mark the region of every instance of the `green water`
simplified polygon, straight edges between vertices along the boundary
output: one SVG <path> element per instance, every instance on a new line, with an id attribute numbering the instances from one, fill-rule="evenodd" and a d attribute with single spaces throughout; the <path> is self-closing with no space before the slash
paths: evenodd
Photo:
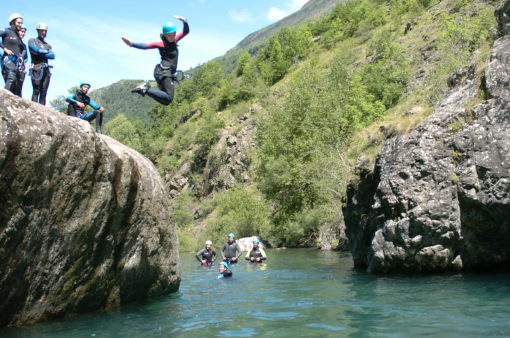
<path id="1" fill-rule="evenodd" d="M 154 301 L 126 306 L 111 312 L 87 314 L 71 319 L 50 322 L 29 327 L 0 330 L 1 337 L 253 337 L 341 337 L 345 336 L 382 337 L 438 336 L 451 337 L 510 336 L 510 274 L 453 274 L 409 277 L 403 276 L 380 277 L 353 270 L 350 255 L 306 249 L 279 250 L 268 250 L 268 262 L 260 265 L 241 262 L 232 268 L 234 275 L 232 279 L 217 279 L 217 267 L 200 268 L 192 254 L 182 254 L 182 281 L 179 293 L 160 298 Z"/>

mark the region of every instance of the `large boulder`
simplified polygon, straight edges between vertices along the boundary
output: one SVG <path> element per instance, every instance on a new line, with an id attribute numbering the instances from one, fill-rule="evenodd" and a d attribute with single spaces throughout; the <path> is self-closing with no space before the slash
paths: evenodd
<path id="1" fill-rule="evenodd" d="M 180 284 L 178 241 L 163 183 L 152 163 L 137 152 L 104 135 L 96 134 L 87 122 L 66 116 L 51 109 L 19 98 L 0 88 L 0 314 L 0 326 L 19 325 L 81 312 L 97 310 L 176 291 Z"/>
<path id="2" fill-rule="evenodd" d="M 391 139 L 385 144 L 378 157 L 373 171 L 361 170 L 359 178 L 349 184 L 344 216 L 355 265 L 376 273 L 401 272 L 432 272 L 468 269 L 489 269 L 508 268 L 510 261 L 510 248 L 507 241 L 510 235 L 510 49 L 510 37 L 506 36 L 496 41 L 485 71 L 484 85 L 475 75 L 475 67 L 468 67 L 455 75 L 457 86 L 436 105 L 436 112 L 409 134 Z M 480 89 L 485 89 L 488 99 L 470 110 L 469 102 L 474 100 Z"/>

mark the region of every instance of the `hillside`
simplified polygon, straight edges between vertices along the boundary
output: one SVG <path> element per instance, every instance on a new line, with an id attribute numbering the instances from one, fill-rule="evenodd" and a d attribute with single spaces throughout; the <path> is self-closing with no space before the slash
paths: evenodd
<path id="1" fill-rule="evenodd" d="M 215 59 L 221 63 L 225 71 L 229 72 L 236 67 L 238 56 L 244 51 L 249 51 L 252 55 L 266 43 L 269 38 L 277 33 L 282 27 L 295 27 L 310 21 L 315 20 L 328 14 L 341 0 L 310 0 L 298 11 L 260 30 L 250 34 L 224 55 Z"/>
<path id="2" fill-rule="evenodd" d="M 495 7 L 504 1 L 415 0 L 401 1 L 353 0 L 344 5 L 340 3 L 324 18 L 292 28 L 285 27 L 272 36 L 256 56 L 241 52 L 231 75 L 226 75 L 221 63 L 216 60 L 197 68 L 191 80 L 183 82 L 177 89 L 175 102 L 169 107 L 153 106 L 149 113 L 154 120 L 148 127 L 141 127 L 128 120 L 109 122 L 107 133 L 134 147 L 155 162 L 166 180 L 169 192 L 174 201 L 174 214 L 180 233 L 181 249 L 194 251 L 207 237 L 217 243 L 223 241 L 226 233 L 234 232 L 239 236 L 259 235 L 274 246 L 317 246 L 323 248 L 347 247 L 342 211 L 348 182 L 374 164 L 377 155 L 387 140 L 409 133 L 434 111 L 434 104 L 449 91 L 448 83 L 455 82 L 457 71 L 471 65 L 478 81 L 496 35 Z M 484 97 L 482 89 L 469 103 L 474 105 Z"/>
<path id="3" fill-rule="evenodd" d="M 122 80 L 105 87 L 93 90 L 92 90 L 90 94 L 94 99 L 99 104 L 107 108 L 107 112 L 104 117 L 105 121 L 103 122 L 108 122 L 120 114 L 122 114 L 129 119 L 136 120 L 140 120 L 147 123 L 151 120 L 146 113 L 154 103 L 150 100 L 147 100 L 140 96 L 130 93 L 130 90 L 139 84 L 143 80 Z"/>

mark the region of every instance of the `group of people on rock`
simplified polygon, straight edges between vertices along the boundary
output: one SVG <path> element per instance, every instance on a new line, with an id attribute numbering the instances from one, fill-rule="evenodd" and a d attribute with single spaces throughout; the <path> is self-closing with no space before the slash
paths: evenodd
<path id="1" fill-rule="evenodd" d="M 50 67 L 47 61 L 55 58 L 55 54 L 52 49 L 51 45 L 45 41 L 48 29 L 48 24 L 40 22 L 36 25 L 37 37 L 29 39 L 28 44 L 28 49 L 23 40 L 27 31 L 27 27 L 23 25 L 23 17 L 17 13 L 13 13 L 9 18 L 9 27 L 0 30 L 0 47 L 3 51 L 1 62 L 1 70 L 5 83 L 5 88 L 14 94 L 21 97 L 23 84 L 25 79 L 26 72 L 25 71 L 29 52 L 31 57 L 31 63 L 29 71 L 33 88 L 32 101 L 45 105 L 47 92 L 49 85 L 51 76 Z"/>
<path id="2" fill-rule="evenodd" d="M 16 95 L 22 97 L 22 89 L 26 73 L 25 67 L 28 62 L 28 54 L 32 55 L 29 71 L 33 88 L 32 101 L 45 105 L 51 74 L 49 60 L 55 59 L 55 55 L 50 44 L 45 41 L 49 26 L 43 22 L 36 24 L 37 38 L 28 39 L 28 49 L 23 40 L 28 29 L 23 23 L 23 15 L 14 12 L 9 18 L 9 27 L 0 30 L 0 47 L 3 51 L 0 63 L 2 75 L 5 82 L 5 88 Z M 183 30 L 179 32 L 173 23 L 168 22 L 163 25 L 159 41 L 148 43 L 136 43 L 124 37 L 122 39 L 128 46 L 140 49 L 158 49 L 161 56 L 161 62 L 154 68 L 154 76 L 159 89 L 151 88 L 150 83 L 143 83 L 135 88 L 130 92 L 139 94 L 143 96 L 147 95 L 163 105 L 169 105 L 174 99 L 174 82 L 176 78 L 178 59 L 178 49 L 177 42 L 189 33 L 189 27 L 186 18 L 177 15 L 173 16 L 183 23 Z M 98 105 L 87 95 L 91 86 L 90 82 L 82 81 L 78 89 L 65 99 L 69 104 L 67 114 L 88 121 L 96 120 L 96 132 L 101 132 L 104 108 Z M 87 105 L 93 108 L 92 112 L 85 111 Z"/>
<path id="3" fill-rule="evenodd" d="M 227 242 L 223 246 L 221 253 L 222 257 L 222 261 L 219 263 L 218 268 L 219 273 L 218 278 L 231 277 L 233 272 L 229 268 L 229 264 L 234 264 L 238 262 L 242 254 L 242 251 L 235 239 L 235 234 L 229 233 Z M 212 242 L 208 239 L 205 243 L 205 247 L 196 253 L 197 260 L 204 266 L 210 266 L 215 262 L 217 255 L 215 251 L 212 247 Z M 260 245 L 260 240 L 255 238 L 252 242 L 252 248 L 248 250 L 245 256 L 245 260 L 254 263 L 260 263 L 267 259 L 267 256 L 264 250 Z"/>

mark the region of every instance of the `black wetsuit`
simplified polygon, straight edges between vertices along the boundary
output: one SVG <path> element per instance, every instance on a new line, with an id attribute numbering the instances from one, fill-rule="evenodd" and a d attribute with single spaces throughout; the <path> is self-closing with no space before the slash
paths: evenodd
<path id="1" fill-rule="evenodd" d="M 242 252 L 239 246 L 236 241 L 231 242 L 233 243 L 226 242 L 223 247 L 222 252 L 223 257 L 226 257 L 230 264 L 231 263 L 235 263 L 237 261 L 231 261 L 231 258 L 235 257 L 237 260 L 241 256 Z"/>
<path id="2" fill-rule="evenodd" d="M 232 277 L 233 273 L 231 272 L 233 271 L 227 270 L 223 272 L 218 275 L 218 278 L 225 278 Z"/>
<path id="3" fill-rule="evenodd" d="M 196 257 L 201 263 L 203 259 L 204 260 L 208 263 L 212 263 L 213 261 L 216 257 L 216 252 L 212 249 L 207 249 L 205 248 L 201 250 L 196 254 Z"/>
<path id="4" fill-rule="evenodd" d="M 1 62 L 2 74 L 5 82 L 5 86 L 4 88 L 21 97 L 22 87 L 25 75 L 24 68 L 25 59 L 27 58 L 27 50 L 26 46 L 21 39 L 16 31 L 9 28 L 0 29 L 0 38 L 1 36 L 0 48 L 2 49 L 6 48 L 12 51 L 13 55 L 7 55 L 4 51 Z"/>
<path id="5" fill-rule="evenodd" d="M 32 62 L 30 74 L 32 81 L 33 90 L 32 101 L 45 105 L 46 103 L 46 97 L 51 77 L 50 66 L 48 64 L 48 59 L 54 59 L 55 55 L 50 44 L 47 43 L 40 35 L 39 37 L 30 39 L 28 43 Z"/>
<path id="6" fill-rule="evenodd" d="M 133 43 L 131 47 L 142 49 L 149 49 L 158 48 L 161 56 L 161 63 L 157 65 L 154 70 L 154 76 L 159 88 L 159 90 L 151 88 L 147 91 L 147 95 L 164 105 L 168 105 L 173 101 L 174 93 L 174 84 L 175 74 L 177 70 L 178 58 L 178 47 L 177 42 L 189 33 L 189 26 L 187 22 L 183 22 L 184 27 L 182 31 L 176 34 L 175 41 L 170 43 L 161 33 L 161 40 L 156 42 L 146 43 Z"/>
<path id="7" fill-rule="evenodd" d="M 99 110 L 101 107 L 95 103 L 93 99 L 79 89 L 77 91 L 66 98 L 66 100 L 69 104 L 67 114 L 71 116 L 79 118 L 90 122 L 96 118 L 96 132 L 101 132 L 102 123 L 103 117 L 103 113 Z M 91 106 L 95 110 L 84 114 L 84 110 L 87 105 Z M 85 104 L 85 108 L 79 108 L 76 103 L 79 102 Z"/>

